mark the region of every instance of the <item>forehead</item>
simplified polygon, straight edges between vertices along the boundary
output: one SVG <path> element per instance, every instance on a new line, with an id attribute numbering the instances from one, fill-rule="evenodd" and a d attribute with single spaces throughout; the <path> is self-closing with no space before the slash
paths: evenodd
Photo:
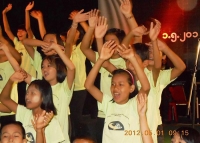
<path id="1" fill-rule="evenodd" d="M 105 39 L 106 41 L 114 39 L 117 39 L 118 41 L 118 37 L 114 34 L 107 34 L 105 37 Z"/>
<path id="2" fill-rule="evenodd" d="M 48 34 L 44 36 L 44 40 L 52 39 L 56 39 L 56 35 L 54 34 Z"/>
<path id="3" fill-rule="evenodd" d="M 13 124 L 9 124 L 9 125 L 4 126 L 2 130 L 2 133 L 13 131 L 15 131 L 16 133 L 16 131 L 22 134 L 22 131 L 20 126 L 18 125 Z"/>
<path id="4" fill-rule="evenodd" d="M 113 75 L 112 79 L 113 83 L 115 81 L 127 81 L 128 77 L 129 76 L 125 73 L 118 73 L 114 75 Z"/>

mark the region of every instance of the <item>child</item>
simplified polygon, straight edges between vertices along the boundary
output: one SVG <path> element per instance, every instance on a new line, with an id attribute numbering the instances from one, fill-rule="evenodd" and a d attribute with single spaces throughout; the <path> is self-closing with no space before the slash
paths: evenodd
<path id="1" fill-rule="evenodd" d="M 135 90 L 134 79 L 130 71 L 126 70 L 120 69 L 113 71 L 112 80 L 110 89 L 112 94 L 112 97 L 102 92 L 96 87 L 94 85 L 95 78 L 103 62 L 110 58 L 112 55 L 116 46 L 113 41 L 109 41 L 104 44 L 101 50 L 100 56 L 93 67 L 88 76 L 85 83 L 86 88 L 94 98 L 102 104 L 102 109 L 106 116 L 105 121 L 103 135 L 103 143 L 118 142 L 124 142 L 128 143 L 133 141 L 138 143 L 142 142 L 141 138 L 142 132 L 140 134 L 140 130 L 138 113 L 136 109 L 137 109 L 137 102 L 135 97 L 130 99 L 129 95 Z M 149 88 L 149 83 L 143 71 L 139 66 L 133 50 L 130 48 L 123 47 L 119 47 L 118 51 L 122 57 L 130 61 L 135 67 L 135 71 L 138 75 L 138 80 L 140 80 L 142 84 L 142 87 L 139 92 L 139 96 L 143 96 L 143 94 L 148 94 Z M 138 131 L 139 134 L 137 135 L 132 134 L 132 131 Z M 131 132 L 129 135 L 129 129 Z M 147 136 L 151 136 L 149 133 Z"/>
<path id="2" fill-rule="evenodd" d="M 28 4 L 25 9 L 25 16 L 26 24 L 24 25 L 20 25 L 18 28 L 17 33 L 17 37 L 15 37 L 10 28 L 7 17 L 7 12 L 9 12 L 12 8 L 12 4 L 8 4 L 8 5 L 2 12 L 3 22 L 5 31 L 8 36 L 14 43 L 16 50 L 20 53 L 22 58 L 21 67 L 27 72 L 34 77 L 36 77 L 36 71 L 32 64 L 31 65 L 31 60 L 29 55 L 26 50 L 22 42 L 22 40 L 26 38 L 27 37 L 33 39 L 34 37 L 32 31 L 30 27 L 30 23 L 29 12 L 33 7 L 34 5 L 34 1 Z M 34 48 L 36 49 L 35 46 Z M 18 40 L 17 38 L 18 36 Z"/>
<path id="3" fill-rule="evenodd" d="M 73 142 L 74 143 L 98 143 L 92 139 L 93 138 L 87 137 L 76 137 Z"/>
<path id="4" fill-rule="evenodd" d="M 171 143 L 199 143 L 200 139 L 200 133 L 196 130 L 190 127 L 181 127 L 175 130 L 177 131 L 172 135 Z"/>
<path id="5" fill-rule="evenodd" d="M 13 65 L 12 66 L 9 62 L 14 58 L 18 65 L 21 63 L 21 57 L 20 55 L 15 48 L 11 46 L 9 42 L 3 37 L 2 32 L 1 25 L 0 27 L 0 92 L 2 91 L 7 82 L 9 78 L 14 72 Z M 2 104 L 0 102 L 0 123 L 2 124 L 6 121 L 13 120 L 13 121 L 15 120 L 15 116 L 13 112 L 11 113 L 10 113 L 11 111 L 6 107 Z M 14 83 L 12 89 L 12 94 L 11 98 L 16 102 L 18 102 L 17 85 L 17 83 Z"/>
<path id="6" fill-rule="evenodd" d="M 27 73 L 23 72 L 25 71 L 19 70 L 21 71 L 16 72 L 11 76 L 6 85 L 1 93 L 0 97 L 0 101 L 8 108 L 12 111 L 16 113 L 16 120 L 22 122 L 27 134 L 27 139 L 30 139 L 35 142 L 36 137 L 36 133 L 38 130 L 35 131 L 33 126 L 31 120 L 33 120 L 33 116 L 37 116 L 37 114 L 43 114 L 44 110 L 50 114 L 57 114 L 56 109 L 53 103 L 52 90 L 50 84 L 44 80 L 36 80 L 30 83 L 27 90 L 25 97 L 26 107 L 20 105 L 13 101 L 10 97 L 10 91 L 12 87 L 13 82 L 20 82 L 27 78 Z M 43 120 L 46 127 L 42 129 L 43 139 L 43 140 L 49 143 L 61 142 L 64 141 L 64 137 L 59 123 L 56 118 L 54 118 L 50 121 L 45 121 L 46 119 Z M 48 116 L 48 114 L 45 115 Z"/>
<path id="7" fill-rule="evenodd" d="M 18 121 L 13 121 L 2 125 L 0 131 L 0 139 L 1 143 L 6 143 L 10 141 L 17 143 L 27 143 L 25 130 L 23 126 L 22 127 L 22 123 Z"/>

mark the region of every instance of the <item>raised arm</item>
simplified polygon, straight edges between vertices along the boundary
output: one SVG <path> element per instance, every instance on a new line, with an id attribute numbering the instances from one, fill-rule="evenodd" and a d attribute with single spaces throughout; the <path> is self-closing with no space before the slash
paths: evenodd
<path id="1" fill-rule="evenodd" d="M 159 50 L 166 54 L 166 56 L 170 59 L 174 66 L 173 70 L 172 68 L 171 76 L 170 80 L 172 80 L 179 76 L 179 75 L 185 70 L 186 66 L 185 64 L 180 57 L 169 48 L 167 44 L 160 40 L 158 40 L 158 44 Z"/>
<path id="2" fill-rule="evenodd" d="M 137 76 L 137 77 L 141 84 L 141 88 L 139 92 L 140 92 L 144 93 L 148 95 L 148 93 L 150 89 L 150 85 L 148 80 L 145 74 L 143 69 L 142 69 L 138 63 L 139 56 L 138 55 L 134 53 L 133 49 L 130 45 L 128 49 L 125 45 L 121 45 L 123 46 L 119 46 L 119 48 L 117 49 L 121 57 L 122 57 L 130 62 L 134 68 L 135 73 Z"/>
<path id="3" fill-rule="evenodd" d="M 6 45 L 7 52 L 8 50 L 9 52 L 15 59 L 20 66 L 21 62 L 21 56 L 15 48 L 10 45 L 8 41 L 4 38 L 2 34 L 2 29 L 0 25 L 0 39 L 1 45 L 0 43 L 1 46 Z M 6 55 L 7 57 L 9 61 L 9 55 Z M 6 54 L 6 51 L 4 51 L 5 53 Z M 4 50 L 4 49 L 5 48 L 1 49 Z"/>
<path id="4" fill-rule="evenodd" d="M 149 128 L 146 115 L 147 105 L 147 96 L 145 93 L 144 96 L 141 92 L 140 95 L 137 96 L 137 108 L 139 117 L 140 127 L 142 137 L 143 143 L 153 143 L 153 141 L 150 129 Z"/>
<path id="5" fill-rule="evenodd" d="M 34 5 L 34 1 L 30 2 L 29 3 L 26 7 L 25 10 L 25 27 L 28 34 L 28 38 L 32 39 L 33 37 L 33 33 L 31 29 L 30 18 L 30 14 L 29 13 L 31 9 L 32 9 Z"/>
<path id="6" fill-rule="evenodd" d="M 7 17 L 6 13 L 10 11 L 12 8 L 12 4 L 8 4 L 8 6 L 2 11 L 2 15 L 3 19 L 4 29 L 9 38 L 13 41 L 15 36 L 13 34 L 10 28 Z"/>
<path id="7" fill-rule="evenodd" d="M 99 10 L 93 9 L 95 10 L 91 10 L 89 13 L 89 20 L 88 18 L 89 27 L 85 34 L 81 43 L 81 47 L 80 48 L 84 54 L 90 61 L 94 63 L 96 62 L 96 58 L 95 53 L 90 47 L 93 40 L 92 41 L 94 34 L 93 36 L 95 28 L 95 27 L 97 23 L 98 18 Z"/>
<path id="8" fill-rule="evenodd" d="M 64 48 L 59 45 L 54 43 L 50 43 L 52 44 L 46 49 L 43 49 L 45 53 L 45 50 L 55 50 L 56 52 L 62 60 L 66 66 L 67 68 L 67 81 L 69 88 L 70 89 L 71 89 L 74 81 L 75 75 L 75 67 L 71 60 L 66 55 L 62 49 Z"/>
<path id="9" fill-rule="evenodd" d="M 116 46 L 113 41 L 109 41 L 107 42 L 106 42 L 102 48 L 100 56 L 94 65 L 89 74 L 87 78 L 86 77 L 85 85 L 84 85 L 87 90 L 97 101 L 102 102 L 103 97 L 103 93 L 94 85 L 95 80 L 100 68 L 101 68 L 101 66 L 104 62 L 105 61 L 111 57 L 114 52 L 114 47 Z"/>
<path id="10" fill-rule="evenodd" d="M 77 13 L 76 14 L 73 18 L 72 26 L 71 27 L 69 31 L 68 37 L 67 38 L 65 48 L 66 54 L 70 59 L 71 55 L 73 46 L 75 44 L 74 42 L 76 31 L 78 26 L 78 22 L 79 23 L 83 21 L 86 21 L 88 18 L 88 13 L 82 13 L 84 10 L 83 9 Z"/>
<path id="11" fill-rule="evenodd" d="M 39 28 L 39 32 L 40 32 L 41 39 L 43 39 L 43 38 L 46 33 L 46 29 L 44 23 L 43 16 L 42 12 L 38 10 L 35 10 L 31 12 L 31 16 L 35 18 L 36 20 L 37 18 Z"/>
<path id="12" fill-rule="evenodd" d="M 10 96 L 13 83 L 14 82 L 19 82 L 23 81 L 26 77 L 26 73 L 25 72 L 21 70 L 21 71 L 16 72 L 12 75 L 3 89 L 0 95 L 0 99 L 1 103 L 7 107 L 7 108 L 16 113 L 17 107 L 18 104 L 14 101 L 12 100 Z"/>

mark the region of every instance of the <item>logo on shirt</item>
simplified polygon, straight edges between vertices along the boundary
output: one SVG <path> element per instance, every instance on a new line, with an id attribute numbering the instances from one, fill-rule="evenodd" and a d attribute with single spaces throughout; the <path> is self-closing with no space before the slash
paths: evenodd
<path id="1" fill-rule="evenodd" d="M 32 133 L 29 132 L 27 133 L 26 134 L 27 143 L 35 143 L 35 141 Z"/>
<path id="2" fill-rule="evenodd" d="M 3 79 L 2 75 L 0 73 L 0 81 L 4 80 Z"/>
<path id="3" fill-rule="evenodd" d="M 122 123 L 118 121 L 113 121 L 114 122 L 110 122 L 108 125 L 108 129 L 111 130 L 124 130 L 124 127 Z"/>

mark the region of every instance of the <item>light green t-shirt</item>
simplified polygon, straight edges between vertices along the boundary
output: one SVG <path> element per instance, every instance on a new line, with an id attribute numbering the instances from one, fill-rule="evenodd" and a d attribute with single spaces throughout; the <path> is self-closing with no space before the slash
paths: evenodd
<path id="1" fill-rule="evenodd" d="M 156 130 L 157 132 L 157 126 L 161 124 L 162 124 L 159 107 L 160 107 L 161 99 L 161 95 L 163 90 L 171 81 L 170 82 L 171 75 L 171 71 L 172 69 L 160 71 L 156 84 L 156 87 L 154 84 L 153 75 L 152 71 L 150 71 L 146 68 L 145 67 L 144 71 L 149 81 L 150 85 L 150 90 L 148 96 L 148 102 L 147 111 L 146 116 L 147 114 L 147 119 L 150 130 L 152 130 L 152 135 L 154 142 L 155 143 L 157 143 L 157 135 Z M 140 82 L 138 81 L 137 80 L 138 90 L 140 90 L 141 86 Z"/>
<path id="2" fill-rule="evenodd" d="M 10 61 L 5 61 L 7 62 L 0 63 L 0 94 L 6 84 L 10 77 L 14 72 L 14 70 L 9 62 Z M 11 99 L 15 101 L 17 104 L 18 102 L 18 96 L 17 83 L 13 83 L 12 89 L 11 92 Z M 0 116 L 6 116 L 15 114 L 13 112 L 11 113 L 6 113 L 0 112 Z"/>
<path id="3" fill-rule="evenodd" d="M 25 129 L 26 133 L 27 142 L 36 142 L 36 133 L 31 122 L 31 121 L 33 118 L 32 110 L 30 110 L 23 106 L 22 105 L 18 105 L 16 115 L 16 121 L 20 121 Z M 45 134 L 46 142 L 49 143 L 57 143 L 62 142 L 64 141 L 64 137 L 62 132 L 61 127 L 59 124 L 58 119 L 57 121 L 56 117 L 53 117 L 50 123 L 49 124 L 45 129 Z"/>
<path id="4" fill-rule="evenodd" d="M 106 69 L 102 67 L 99 71 L 100 75 L 101 73 L 100 78 L 100 90 L 104 93 L 111 96 L 112 98 L 112 95 L 110 89 L 111 84 L 112 74 L 106 70 Z M 124 59 L 122 58 L 119 58 L 115 59 L 111 59 L 109 60 L 111 64 L 112 63 L 116 68 L 120 69 L 124 69 L 126 68 L 126 64 Z M 101 103 L 97 102 L 98 104 L 98 117 L 105 118 L 105 116 L 103 112 L 102 111 Z M 98 52 L 95 52 L 96 56 L 96 60 L 97 60 L 99 56 Z M 92 65 L 94 65 L 93 63 Z"/>
<path id="5" fill-rule="evenodd" d="M 34 56 L 34 61 L 31 57 L 31 64 L 33 64 L 33 65 L 36 70 L 36 78 L 38 79 L 42 79 L 42 71 L 41 70 L 42 58 L 41 54 L 36 50 L 35 49 Z"/>
<path id="6" fill-rule="evenodd" d="M 25 71 L 31 75 L 31 76 L 36 77 L 36 71 L 34 67 L 31 63 L 31 58 L 26 50 L 26 49 L 20 40 L 19 42 L 16 36 L 13 41 L 15 46 L 15 48 L 21 55 L 21 66 Z M 33 48 L 36 50 L 36 47 Z"/>
<path id="7" fill-rule="evenodd" d="M 75 66 L 76 67 L 75 74 L 74 85 L 75 83 L 74 87 L 74 91 L 84 90 L 85 89 L 84 85 L 86 78 L 86 69 L 85 62 L 86 58 L 84 54 L 82 52 L 80 48 L 81 44 L 80 42 L 77 46 L 75 45 L 73 46 L 73 50 L 70 58 Z"/>
<path id="8" fill-rule="evenodd" d="M 102 105 L 102 109 L 106 116 L 105 119 L 103 134 L 103 139 L 102 143 L 142 143 L 142 139 L 141 135 L 140 128 L 139 118 L 137 110 L 137 102 L 136 97 L 129 99 L 130 100 L 126 103 L 122 105 L 116 103 L 112 101 L 109 95 L 104 94 L 103 96 Z"/>

